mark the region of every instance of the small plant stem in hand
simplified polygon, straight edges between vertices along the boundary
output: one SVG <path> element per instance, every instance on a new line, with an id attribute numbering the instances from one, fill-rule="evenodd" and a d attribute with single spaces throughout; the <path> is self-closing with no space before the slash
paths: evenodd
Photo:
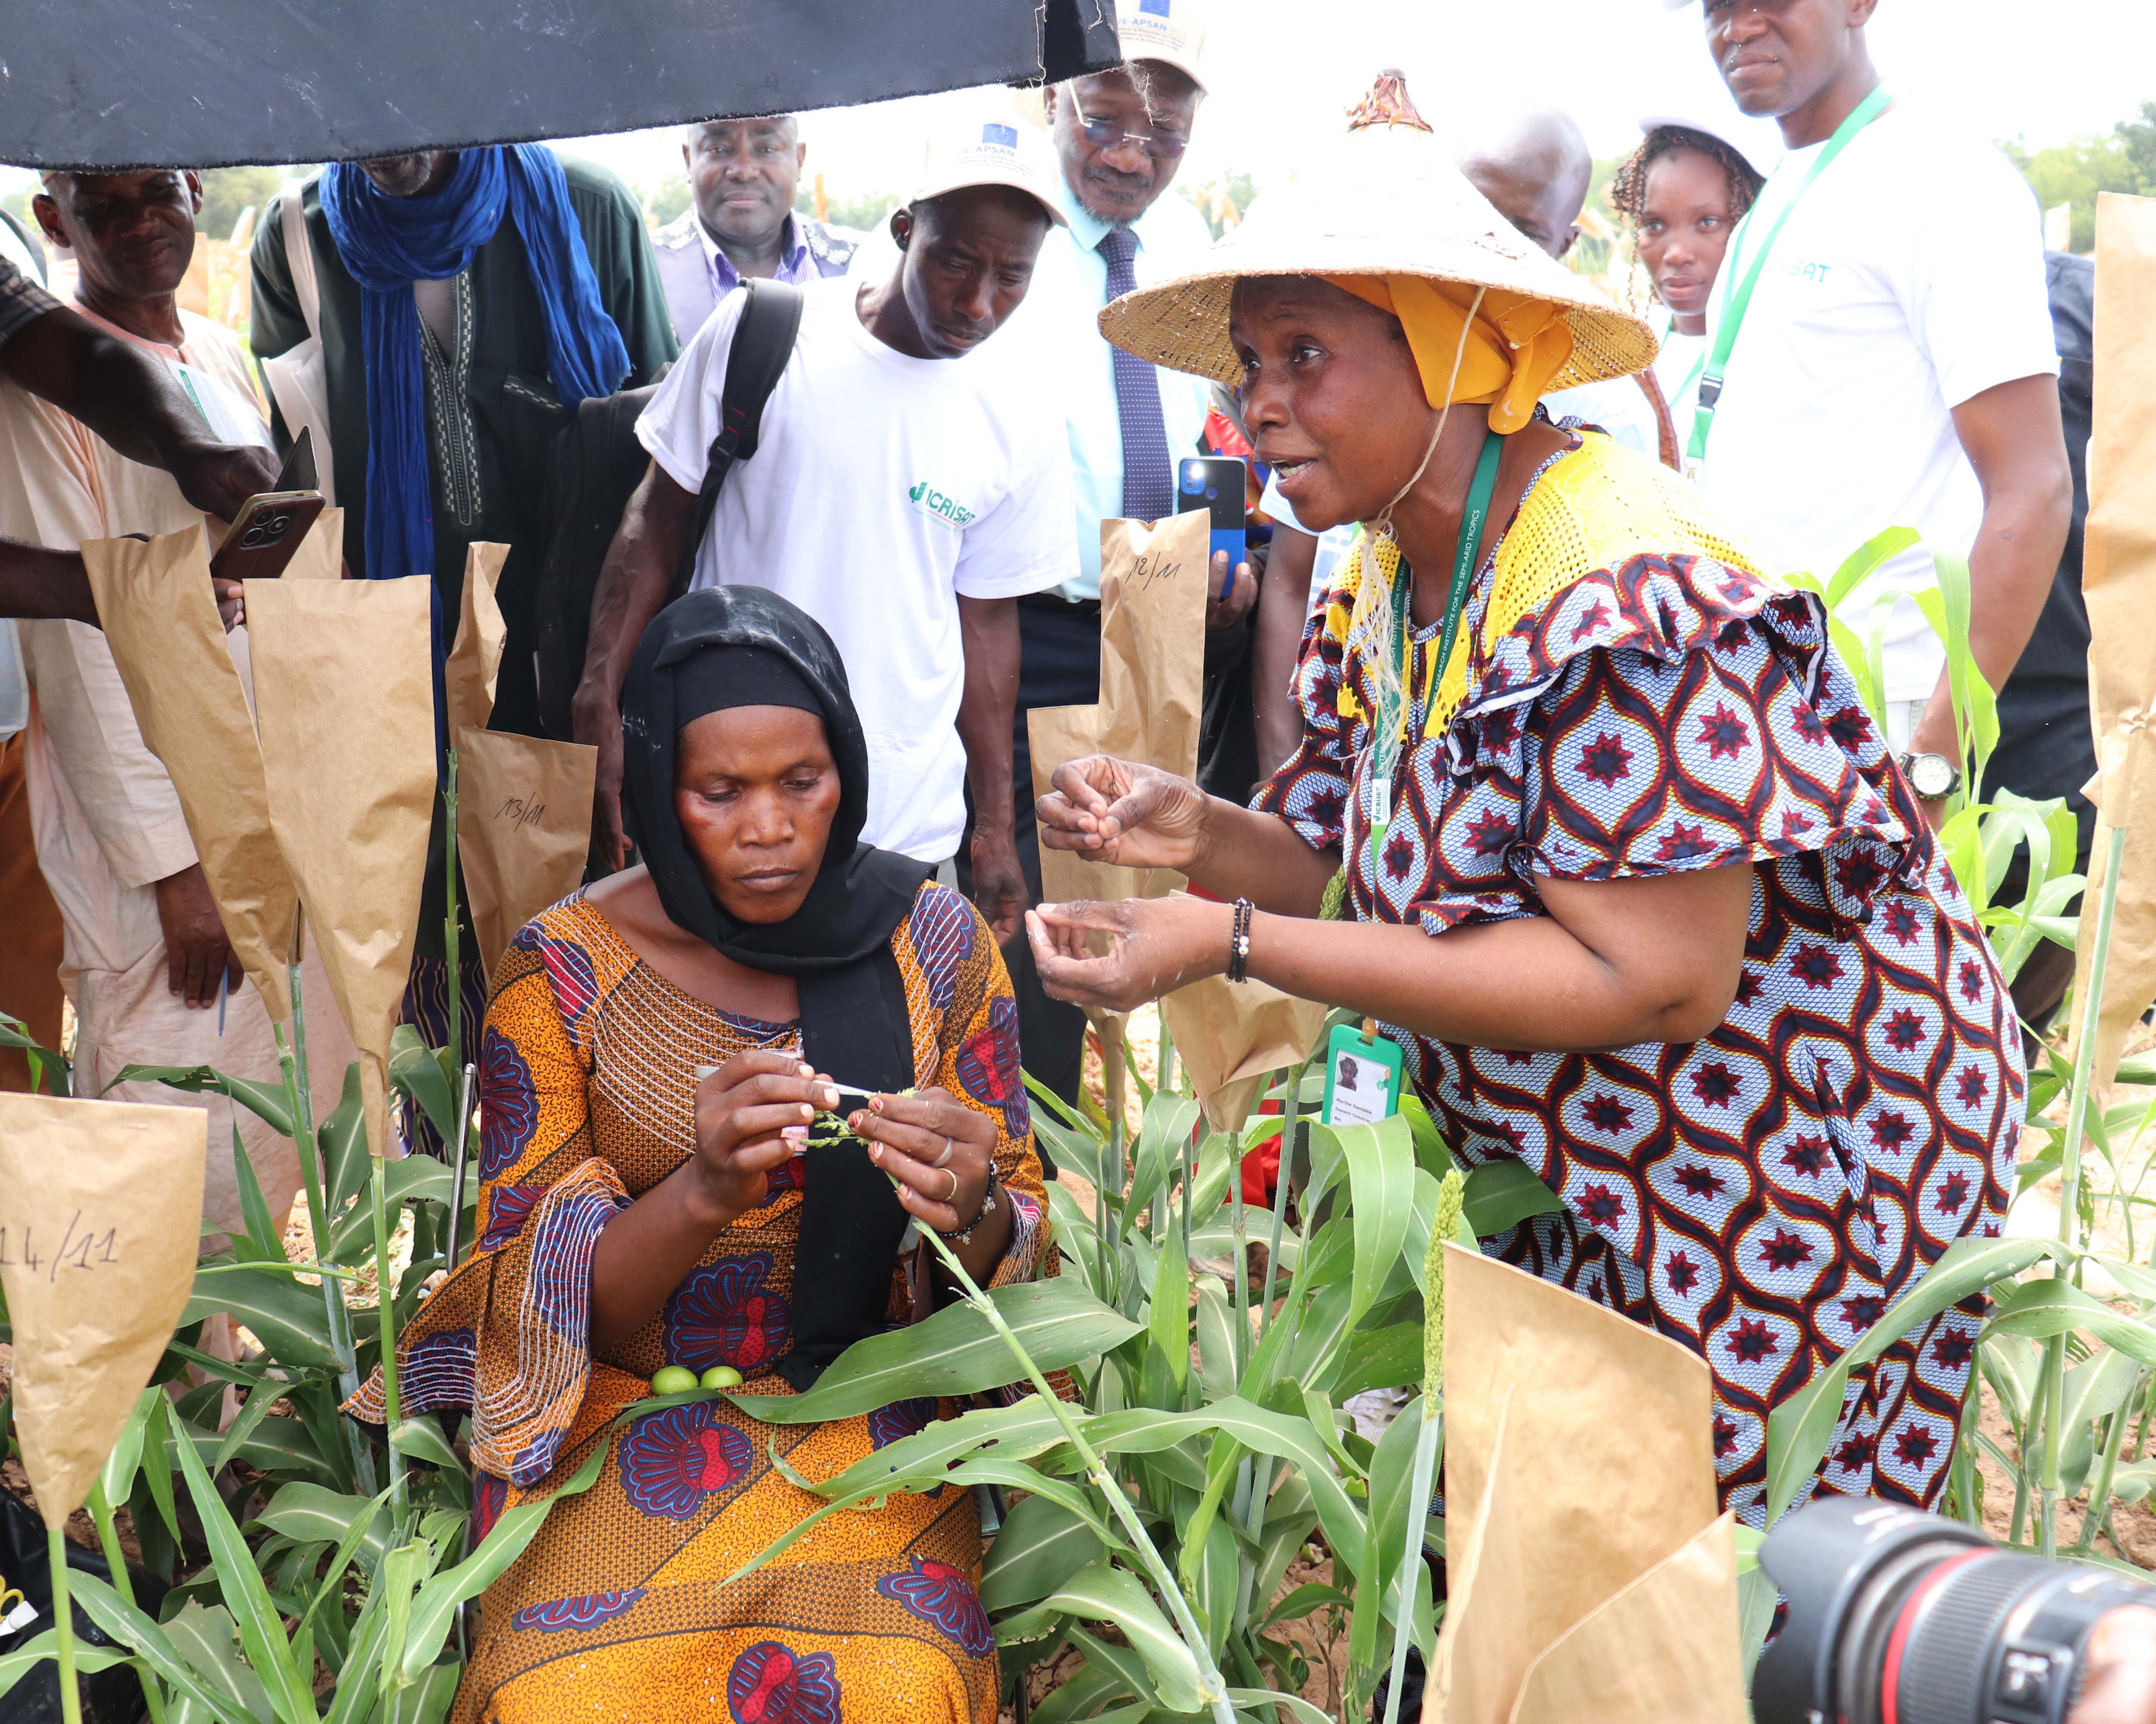
<path id="1" fill-rule="evenodd" d="M 1084 1435 L 1083 1431 L 1004 1319 L 946 1243 L 930 1229 L 921 1230 L 971 1305 L 1000 1337 L 1060 1426 L 1081 1460 L 1087 1477 L 1113 1511 L 1198 1666 L 1200 1693 L 1216 1724 L 1235 1724 L 1235 1713 L 1228 1700 L 1225 1684 L 1186 1598 L 1152 1540 L 1129 1497 Z"/>
<path id="2" fill-rule="evenodd" d="M 88 1504 L 115 1590 L 127 1604 L 133 1605 L 136 1602 L 123 1549 L 119 1540 L 113 1509 L 105 1495 L 101 1477 L 92 1480 Z M 166 1724 L 162 1687 L 146 1664 L 137 1663 L 136 1669 L 151 1724 Z"/>

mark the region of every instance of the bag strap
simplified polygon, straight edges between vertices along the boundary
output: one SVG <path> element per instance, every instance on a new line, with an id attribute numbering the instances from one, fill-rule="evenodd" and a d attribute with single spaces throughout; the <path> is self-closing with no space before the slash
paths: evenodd
<path id="1" fill-rule="evenodd" d="M 280 191 L 280 219 L 289 267 L 295 295 L 311 336 L 319 339 L 321 331 L 320 297 L 311 244 L 305 225 L 303 208 L 304 181 L 287 179 Z"/>
<path id="2" fill-rule="evenodd" d="M 726 375 L 721 394 L 720 427 L 709 448 L 693 532 L 686 541 L 671 595 L 677 598 L 687 591 L 723 484 L 732 465 L 752 456 L 757 446 L 762 413 L 793 351 L 804 302 L 798 287 L 765 278 L 752 278 L 743 284 L 744 304 L 729 347 Z"/>

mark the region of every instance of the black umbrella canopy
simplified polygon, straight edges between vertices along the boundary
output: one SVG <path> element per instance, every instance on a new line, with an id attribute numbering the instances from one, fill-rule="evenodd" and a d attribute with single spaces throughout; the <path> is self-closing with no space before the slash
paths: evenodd
<path id="1" fill-rule="evenodd" d="M 356 159 L 412 150 L 608 133 L 692 121 L 838 106 L 984 84 L 1059 81 L 1118 61 L 1112 0 L 15 0 L 0 31 L 0 162 L 91 170 Z"/>

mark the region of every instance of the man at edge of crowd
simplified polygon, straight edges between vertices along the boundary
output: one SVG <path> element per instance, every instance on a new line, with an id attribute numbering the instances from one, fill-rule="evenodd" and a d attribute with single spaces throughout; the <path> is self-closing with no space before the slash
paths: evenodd
<path id="1" fill-rule="evenodd" d="M 1866 32 L 1880 0 L 1704 0 L 1705 44 L 1742 111 L 1776 120 L 1789 151 L 1730 245 L 1724 287 L 1743 280 L 1772 234 L 1772 254 L 1748 301 L 1717 291 L 1707 327 L 1711 356 L 1735 319 L 1734 341 L 1718 390 L 1712 357 L 1700 398 L 1712 411 L 1702 429 L 1682 427 L 1702 487 L 1771 567 L 1829 576 L 1856 546 L 1892 525 L 1916 528 L 1922 541 L 1889 562 L 1870 590 L 1900 598 L 1887 623 L 1884 654 L 1887 736 L 1933 824 L 1959 784 L 1959 756 L 1943 647 L 1907 593 L 1933 582 L 1933 554 L 1967 557 L 1971 599 L 1970 650 L 1994 690 L 2012 672 L 2044 605 L 2067 536 L 2071 498 L 2037 208 L 2030 187 L 1994 146 L 1962 132 L 1953 117 L 1888 91 L 1870 55 Z"/>
<path id="2" fill-rule="evenodd" d="M 756 454 L 727 475 L 699 551 L 692 585 L 760 584 L 783 594 L 822 624 L 838 648 L 864 722 L 872 770 L 865 842 L 937 865 L 954 860 L 965 830 L 968 789 L 977 813 L 970 853 L 973 896 L 1001 942 L 1013 938 L 1028 899 L 1010 824 L 1013 713 L 1019 679 L 1018 596 L 1054 586 L 1073 572 L 1067 469 L 1060 421 L 1040 413 L 1030 351 L 996 334 L 1024 297 L 1044 237 L 1060 221 L 1040 140 L 1020 123 L 998 116 L 933 147 L 921 186 L 890 223 L 897 257 L 888 279 L 809 283 L 793 353 L 763 412 Z M 622 865 L 620 688 L 636 646 L 670 590 L 694 524 L 744 295 L 722 301 L 645 409 L 636 429 L 653 462 L 625 511 L 594 593 L 585 670 L 575 706 L 577 737 L 600 749 L 594 829 L 601 852 Z"/>
<path id="3" fill-rule="evenodd" d="M 798 284 L 846 274 L 863 236 L 800 214 L 793 207 L 807 146 L 800 141 L 795 115 L 777 115 L 707 121 L 684 127 L 682 151 L 691 195 L 691 207 L 652 236 L 658 268 L 677 341 L 685 347 L 716 304 L 751 277 Z"/>
<path id="4" fill-rule="evenodd" d="M 1099 700 L 1101 522 L 1107 519 L 1158 520 L 1176 512 L 1175 460 L 1199 454 L 1210 397 L 1204 380 L 1147 365 L 1106 342 L 1096 326 L 1101 306 L 1123 294 L 1197 269 L 1211 239 L 1202 217 L 1183 198 L 1168 195 L 1205 93 L 1200 66 L 1205 24 L 1198 0 L 1118 0 L 1116 25 L 1127 64 L 1050 88 L 1045 110 L 1060 168 L 1055 191 L 1066 223 L 1045 244 L 1034 292 L 1012 332 L 1035 345 L 1044 372 L 1043 405 L 1065 420 L 1075 505 L 1075 575 L 1060 587 L 1020 602 L 1023 663 L 1015 734 L 1016 829 L 1030 897 L 1040 891 L 1026 712 L 1034 708 L 1091 705 Z M 1075 1098 L 1080 1080 L 1086 1018 L 1079 1008 L 1049 998 L 1039 987 L 1028 943 L 1021 940 L 1007 948 L 1028 1070 L 1061 1096 Z M 1234 632 L 1257 599 L 1259 585 L 1247 567 L 1209 572 L 1208 680 L 1223 673 L 1220 648 L 1241 649 Z"/>
<path id="5" fill-rule="evenodd" d="M 0 259 L 0 376 L 59 408 L 131 459 L 170 472 L 187 499 L 204 512 L 228 521 L 248 497 L 275 483 L 275 464 L 265 450 L 218 443 L 173 373 L 149 352 L 94 325 L 5 259 Z M 38 1044 L 57 1048 L 62 1033 L 64 993 L 58 976 L 64 949 L 62 917 L 38 867 L 24 771 L 28 689 L 13 618 L 60 618 L 95 623 L 97 613 L 79 554 L 0 538 L 0 923 L 12 932 L 0 945 L 0 1008 L 22 1022 Z M 28 1063 L 17 1049 L 0 1049 L 0 1090 L 29 1090 Z"/>
<path id="6" fill-rule="evenodd" d="M 77 1016 L 73 1062 L 80 1093 L 161 1105 L 177 1099 L 156 1082 L 119 1082 L 126 1068 L 217 1066 L 240 1078 L 275 1084 L 280 1054 L 266 1008 L 243 981 L 171 777 L 145 742 L 105 636 L 80 621 L 37 620 L 20 629 L 31 695 L 23 747 L 37 862 L 62 913 L 65 936 L 61 977 Z M 172 168 L 100 174 L 49 172 L 31 207 L 49 243 L 77 263 L 76 306 L 86 318 L 171 367 L 214 435 L 266 448 L 270 437 L 238 340 L 217 323 L 179 309 L 177 293 L 194 251 L 200 186 L 194 174 Z M 200 529 L 204 517 L 165 471 L 129 459 L 61 410 L 8 383 L 0 386 L 0 531 L 70 552 L 88 541 Z M 290 1140 L 223 1097 L 177 1097 L 211 1115 L 213 1142 L 242 1140 L 272 1217 L 280 1218 L 301 1186 L 299 1160 Z M 305 967 L 311 1030 L 317 1048 L 315 1108 L 335 1106 L 350 1044 L 312 949 Z M 213 1161 L 203 1193 L 203 1218 L 219 1230 L 245 1224 L 232 1157 Z M 247 634 L 238 627 L 227 638 L 234 665 L 247 675 Z"/>

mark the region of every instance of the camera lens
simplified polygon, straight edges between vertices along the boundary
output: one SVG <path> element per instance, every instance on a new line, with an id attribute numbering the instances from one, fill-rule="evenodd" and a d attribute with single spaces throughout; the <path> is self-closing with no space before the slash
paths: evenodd
<path id="1" fill-rule="evenodd" d="M 1788 1599 L 1785 1628 L 1761 1658 L 1753 1696 L 1758 1724 L 2061 1724 L 2084 1677 L 2080 1653 L 2095 1622 L 2112 1608 L 2156 1598 L 2156 1587 L 2101 1569 L 2002 1552 L 1974 1529 L 1914 1510 L 1860 1499 L 1828 1498 L 1788 1516 L 1762 1546 L 1761 1563 Z"/>

